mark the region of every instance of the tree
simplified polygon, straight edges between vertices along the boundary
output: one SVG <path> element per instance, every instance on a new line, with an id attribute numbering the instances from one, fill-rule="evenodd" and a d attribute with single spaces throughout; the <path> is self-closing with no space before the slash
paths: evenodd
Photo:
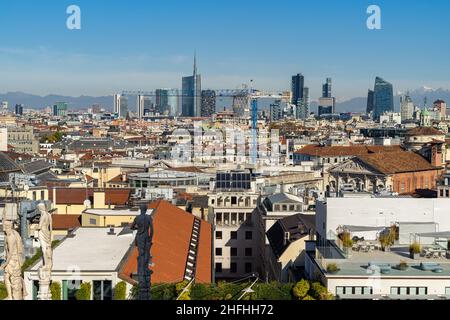
<path id="1" fill-rule="evenodd" d="M 52 300 L 61 300 L 61 285 L 59 282 L 53 281 L 50 286 L 50 289 Z"/>
<path id="2" fill-rule="evenodd" d="M 91 300 L 91 283 L 85 282 L 81 284 L 79 289 L 76 293 L 76 300 Z"/>
<path id="3" fill-rule="evenodd" d="M 311 288 L 309 294 L 312 297 L 317 300 L 333 300 L 334 298 L 334 296 L 330 293 L 328 292 L 327 288 L 323 286 L 320 282 L 314 282 L 313 284 L 312 282 Z"/>
<path id="4" fill-rule="evenodd" d="M 293 291 L 294 296 L 299 300 L 301 300 L 307 295 L 309 290 L 310 290 L 310 285 L 308 281 L 303 279 L 300 281 L 294 286 Z"/>
<path id="5" fill-rule="evenodd" d="M 120 281 L 122 282 L 117 283 L 115 287 L 114 288 L 114 300 L 126 300 L 126 284 L 124 281 Z"/>

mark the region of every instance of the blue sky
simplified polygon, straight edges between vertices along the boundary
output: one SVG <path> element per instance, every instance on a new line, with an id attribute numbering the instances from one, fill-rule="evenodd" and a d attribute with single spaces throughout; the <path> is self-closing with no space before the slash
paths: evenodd
<path id="1" fill-rule="evenodd" d="M 320 95 L 322 81 L 328 76 L 333 78 L 335 96 L 342 100 L 357 96 L 364 96 L 378 74 L 392 83 L 397 92 L 422 86 L 450 88 L 450 24 L 448 20 L 450 1 L 444 0 L 425 1 L 419 0 L 372 1 L 358 0 L 337 1 L 333 0 L 310 1 L 296 0 L 127 0 L 0 0 L 0 92 L 21 91 L 38 94 L 97 95 L 111 94 L 117 91 L 138 89 L 149 90 L 159 87 L 181 87 L 181 76 L 192 73 L 192 55 L 196 49 L 204 88 L 234 88 L 253 79 L 256 87 L 272 91 L 288 89 L 291 75 L 300 72 L 304 74 L 314 100 Z M 71 30 L 66 29 L 66 8 L 73 3 L 81 7 L 82 30 Z M 371 4 L 380 5 L 382 15 L 382 30 L 368 30 L 366 9 Z"/>

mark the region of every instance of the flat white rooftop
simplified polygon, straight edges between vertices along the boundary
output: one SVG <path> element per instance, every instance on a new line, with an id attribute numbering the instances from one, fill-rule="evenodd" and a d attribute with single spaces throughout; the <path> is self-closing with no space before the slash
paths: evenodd
<path id="1" fill-rule="evenodd" d="M 110 228 L 80 228 L 74 231 L 74 237 L 65 238 L 53 251 L 53 271 L 64 271 L 71 272 L 75 267 L 82 272 L 89 271 L 115 271 L 132 244 L 133 244 L 135 232 L 121 236 L 117 236 L 124 228 L 114 228 L 116 235 L 108 235 Z M 32 267 L 31 271 L 36 271 L 42 265 L 42 261 L 40 261 Z"/>

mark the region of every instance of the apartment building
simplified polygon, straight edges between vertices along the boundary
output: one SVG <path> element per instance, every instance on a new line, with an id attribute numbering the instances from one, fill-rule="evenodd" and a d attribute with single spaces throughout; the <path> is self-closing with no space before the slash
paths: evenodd
<path id="1" fill-rule="evenodd" d="M 209 214 L 209 219 L 214 227 L 214 252 L 215 274 L 215 279 L 238 279 L 255 272 L 261 273 L 260 263 L 259 240 L 258 241 L 259 234 L 255 216 L 253 213 L 256 207 L 259 195 L 256 191 L 255 183 L 252 178 L 252 174 L 248 171 L 240 170 L 234 171 L 218 172 L 214 183 L 212 192 L 208 194 Z"/>
<path id="2" fill-rule="evenodd" d="M 34 135 L 34 130 L 32 126 L 9 126 L 7 132 L 8 130 L 8 145 L 12 146 L 15 152 L 20 153 L 31 154 L 35 154 L 39 153 L 40 148 L 38 139 Z"/>
<path id="3" fill-rule="evenodd" d="M 450 299 L 450 253 L 449 249 L 450 229 L 450 203 L 449 199 L 401 197 L 382 197 L 366 196 L 360 197 L 329 198 L 324 201 L 318 201 L 316 219 L 317 240 L 314 247 L 307 249 L 305 271 L 310 278 L 320 278 L 329 291 L 340 299 Z M 420 253 L 414 254 L 410 252 L 410 245 L 415 245 Z M 382 239 L 387 235 L 392 235 L 392 241 L 387 244 Z M 346 242 L 342 239 L 344 234 L 348 234 Z"/>

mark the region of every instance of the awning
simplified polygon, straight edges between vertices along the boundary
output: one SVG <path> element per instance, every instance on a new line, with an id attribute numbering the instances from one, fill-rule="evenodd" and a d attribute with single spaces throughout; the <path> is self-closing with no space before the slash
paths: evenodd
<path id="1" fill-rule="evenodd" d="M 376 231 L 381 231 L 387 228 L 385 227 L 378 227 L 362 226 L 344 225 L 342 228 L 347 231 L 350 232 L 357 232 Z"/>
<path id="2" fill-rule="evenodd" d="M 444 232 L 439 232 L 421 233 L 417 233 L 416 236 L 427 238 L 445 238 L 450 239 L 450 231 L 442 231 Z"/>

